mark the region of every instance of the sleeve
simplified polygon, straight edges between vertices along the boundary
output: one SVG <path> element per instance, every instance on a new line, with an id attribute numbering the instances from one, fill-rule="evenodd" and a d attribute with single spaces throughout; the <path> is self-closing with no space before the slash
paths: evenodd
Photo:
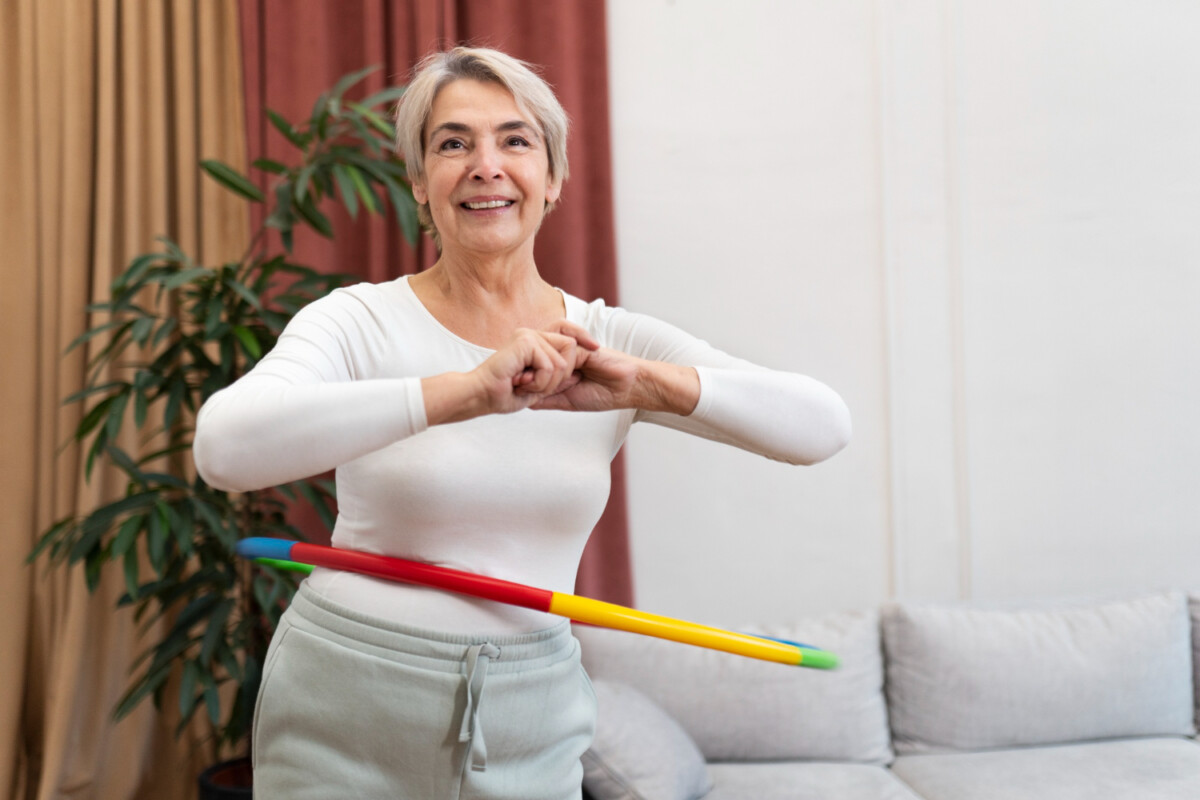
<path id="1" fill-rule="evenodd" d="M 420 378 L 356 379 L 385 339 L 381 325 L 362 298 L 341 289 L 301 310 L 287 326 L 273 349 L 248 374 L 211 396 L 198 413 L 192 452 L 198 472 L 213 487 L 231 491 L 251 491 L 319 474 L 427 428 Z"/>
<path id="2" fill-rule="evenodd" d="M 805 375 L 768 369 L 729 355 L 671 325 L 651 317 L 613 307 L 605 326 L 609 345 L 642 358 L 695 367 L 702 388 L 697 406 L 688 417 L 659 412 L 639 412 L 634 420 L 650 422 L 737 447 L 790 464 L 812 464 L 833 456 L 848 444 L 852 432 L 849 410 L 841 397 L 828 386 Z"/>

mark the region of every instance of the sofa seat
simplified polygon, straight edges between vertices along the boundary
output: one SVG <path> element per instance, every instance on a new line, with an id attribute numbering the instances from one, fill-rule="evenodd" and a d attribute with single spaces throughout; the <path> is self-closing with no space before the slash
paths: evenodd
<path id="1" fill-rule="evenodd" d="M 795 762 L 745 763 L 715 763 L 707 765 L 714 785 L 703 800 L 827 800 L 921 800 L 883 767 L 863 764 Z"/>
<path id="2" fill-rule="evenodd" d="M 1145 738 L 1054 746 L 1019 748 L 980 752 L 901 756 L 892 764 L 892 771 L 925 800 L 1093 800 L 1104 797 L 1144 800 L 1194 800 L 1200 796 L 1200 745 L 1185 738 Z"/>

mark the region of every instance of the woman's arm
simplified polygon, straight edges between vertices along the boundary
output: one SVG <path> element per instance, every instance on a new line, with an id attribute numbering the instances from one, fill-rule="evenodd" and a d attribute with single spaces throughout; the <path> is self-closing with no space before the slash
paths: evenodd
<path id="1" fill-rule="evenodd" d="M 193 454 L 199 475 L 216 488 L 235 491 L 255 490 L 322 473 L 436 425 L 493 413 L 507 413 L 534 405 L 541 396 L 577 379 L 574 371 L 586 349 L 599 347 L 582 329 L 565 322 L 552 331 L 517 331 L 510 342 L 470 372 L 450 372 L 426 378 L 360 379 L 358 363 L 369 362 L 387 338 L 360 297 L 341 291 L 304 308 L 289 325 L 274 348 L 248 375 L 211 397 L 198 414 Z"/>
<path id="2" fill-rule="evenodd" d="M 825 384 L 800 374 L 770 370 L 731 356 L 665 322 L 619 309 L 603 309 L 605 334 L 600 337 L 613 346 L 590 354 L 580 370 L 584 381 L 537 407 L 597 410 L 604 408 L 638 408 L 637 418 L 745 449 L 792 464 L 812 464 L 830 457 L 846 446 L 851 434 L 850 414 L 843 400 Z"/>

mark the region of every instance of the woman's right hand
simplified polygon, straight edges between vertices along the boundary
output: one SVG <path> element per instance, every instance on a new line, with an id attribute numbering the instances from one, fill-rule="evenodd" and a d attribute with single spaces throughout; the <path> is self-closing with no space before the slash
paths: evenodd
<path id="1" fill-rule="evenodd" d="M 543 399 L 569 388 L 580 379 L 574 370 L 586 360 L 586 352 L 598 350 L 599 344 L 582 327 L 563 320 L 548 330 L 518 329 L 509 341 L 470 373 L 447 373 L 422 380 L 427 423 L 431 425 L 468 419 L 486 414 L 515 412 L 536 404 Z"/>

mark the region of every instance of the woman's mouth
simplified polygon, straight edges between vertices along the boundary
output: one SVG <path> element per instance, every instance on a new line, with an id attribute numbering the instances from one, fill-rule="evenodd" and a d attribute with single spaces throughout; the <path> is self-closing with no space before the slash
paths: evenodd
<path id="1" fill-rule="evenodd" d="M 506 207 L 511 205 L 516 201 L 510 200 L 487 200 L 489 201 L 469 202 L 460 203 L 460 206 L 469 210 L 482 210 Z"/>

